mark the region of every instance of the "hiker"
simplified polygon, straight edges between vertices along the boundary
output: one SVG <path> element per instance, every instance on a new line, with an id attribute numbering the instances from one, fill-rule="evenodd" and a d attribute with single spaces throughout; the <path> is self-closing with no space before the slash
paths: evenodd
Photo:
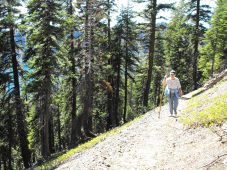
<path id="1" fill-rule="evenodd" d="M 165 93 L 163 94 L 168 97 L 169 105 L 170 116 L 173 116 L 173 110 L 176 117 L 177 115 L 178 100 L 182 95 L 181 85 L 179 80 L 176 76 L 175 78 L 175 72 L 176 71 L 172 70 L 170 72 L 170 76 L 169 78 L 166 74 L 163 81 L 163 85 L 165 89 Z"/>

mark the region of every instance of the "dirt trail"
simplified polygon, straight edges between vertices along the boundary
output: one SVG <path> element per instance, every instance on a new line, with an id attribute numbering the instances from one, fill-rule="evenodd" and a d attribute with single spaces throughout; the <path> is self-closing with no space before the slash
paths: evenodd
<path id="1" fill-rule="evenodd" d="M 161 119 L 157 119 L 158 115 L 155 111 L 151 111 L 146 114 L 143 119 L 137 122 L 121 132 L 120 134 L 109 137 L 93 147 L 81 153 L 76 154 L 56 169 L 60 170 L 64 169 L 79 170 L 151 170 L 155 169 L 162 170 L 181 170 L 185 169 L 188 170 L 207 169 L 207 167 L 202 167 L 212 162 L 212 161 L 220 155 L 227 153 L 227 144 L 220 141 L 218 136 L 210 130 L 206 128 L 187 129 L 180 124 L 177 119 L 169 116 L 167 106 L 163 106 L 161 114 Z M 211 165 L 209 169 L 222 170 L 227 169 L 227 156 L 224 156 L 219 159 L 217 163 Z M 179 110 L 184 105 L 184 101 L 180 101 Z"/>

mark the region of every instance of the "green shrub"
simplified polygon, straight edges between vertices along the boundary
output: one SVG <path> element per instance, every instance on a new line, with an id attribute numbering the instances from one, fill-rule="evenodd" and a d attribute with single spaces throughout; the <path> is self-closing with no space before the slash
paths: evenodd
<path id="1" fill-rule="evenodd" d="M 187 125 L 194 127 L 201 126 L 206 127 L 214 125 L 220 125 L 227 120 L 227 92 L 224 93 L 218 96 L 211 98 L 207 95 L 203 95 L 190 99 L 187 108 L 184 109 L 182 116 L 180 119 L 181 122 Z"/>

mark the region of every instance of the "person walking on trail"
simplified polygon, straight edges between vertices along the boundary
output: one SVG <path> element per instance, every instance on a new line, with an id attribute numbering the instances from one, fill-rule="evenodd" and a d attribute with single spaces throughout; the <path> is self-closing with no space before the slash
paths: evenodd
<path id="1" fill-rule="evenodd" d="M 170 116 L 173 116 L 173 110 L 176 117 L 177 115 L 178 100 L 182 95 L 181 85 L 179 80 L 176 76 L 175 78 L 175 72 L 176 71 L 172 70 L 170 72 L 170 76 L 169 78 L 166 74 L 163 81 L 163 85 L 165 89 L 164 95 L 168 97 L 169 105 Z"/>

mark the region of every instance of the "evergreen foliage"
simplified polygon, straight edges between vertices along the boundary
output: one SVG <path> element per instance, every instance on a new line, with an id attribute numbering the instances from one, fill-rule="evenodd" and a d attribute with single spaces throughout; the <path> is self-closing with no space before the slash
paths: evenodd
<path id="1" fill-rule="evenodd" d="M 202 83 L 218 72 L 226 69 L 226 47 L 227 25 L 226 0 L 219 0 L 210 21 L 210 8 L 206 5 L 201 5 L 199 0 L 188 1 L 182 0 L 178 6 L 171 4 L 161 4 L 160 1 L 134 0 L 136 2 L 147 4 L 145 10 L 138 15 L 144 19 L 144 23 L 135 21 L 137 12 L 133 11 L 129 4 L 127 8 L 123 8 L 117 18 L 116 24 L 111 27 L 112 18 L 115 8 L 115 0 L 88 0 L 84 1 L 62 0 L 28 0 L 21 3 L 27 8 L 27 12 L 22 15 L 19 9 L 21 1 L 17 0 L 0 1 L 0 169 L 22 169 L 41 164 L 52 157 L 62 153 L 113 128 L 117 127 L 141 115 L 148 109 L 154 108 L 160 104 L 160 95 L 163 91 L 162 86 L 162 78 L 172 69 L 176 70 L 177 76 L 180 80 L 184 93 L 192 91 L 198 83 Z M 161 10 L 173 10 L 169 23 L 160 23 L 157 16 Z M 220 119 L 214 115 L 209 115 L 202 113 L 203 124 L 207 123 L 208 118 L 212 123 Z M 221 112 L 218 108 L 212 106 L 209 110 Z M 205 26 L 208 21 L 210 26 Z M 18 39 L 19 34 L 22 38 Z"/>
<path id="2" fill-rule="evenodd" d="M 226 29 L 227 31 L 227 23 L 226 19 L 227 13 L 226 7 L 227 9 L 227 1 L 225 0 L 220 0 L 218 1 L 217 2 L 217 6 L 210 22 L 210 27 L 205 34 L 205 37 L 203 41 L 204 46 L 201 46 L 200 50 L 201 56 L 199 62 L 199 67 L 202 71 L 203 75 L 203 81 L 209 78 L 209 77 L 213 77 L 214 73 L 217 73 L 225 69 L 226 69 L 227 64 L 226 55 L 226 48 L 227 40 L 226 38 L 227 34 Z"/>

